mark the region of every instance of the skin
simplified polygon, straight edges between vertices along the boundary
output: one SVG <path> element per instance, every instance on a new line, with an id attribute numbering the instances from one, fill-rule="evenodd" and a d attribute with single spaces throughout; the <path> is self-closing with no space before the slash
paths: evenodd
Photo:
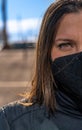
<path id="1" fill-rule="evenodd" d="M 80 13 L 75 13 L 67 14 L 62 17 L 57 29 L 56 35 L 54 37 L 54 41 L 53 46 L 51 51 L 51 55 L 52 61 L 59 57 L 72 54 L 77 53 L 82 51 L 82 11 L 78 12 Z"/>

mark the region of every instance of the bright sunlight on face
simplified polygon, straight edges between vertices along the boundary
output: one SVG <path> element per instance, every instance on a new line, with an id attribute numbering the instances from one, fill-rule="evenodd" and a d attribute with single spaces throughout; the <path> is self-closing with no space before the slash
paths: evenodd
<path id="1" fill-rule="evenodd" d="M 53 60 L 59 57 L 71 54 L 77 53 L 82 51 L 82 12 L 78 12 L 80 13 L 75 13 L 67 14 L 61 18 L 60 22 L 57 29 L 56 36 L 55 36 L 53 45 L 51 53 L 52 60 Z"/>

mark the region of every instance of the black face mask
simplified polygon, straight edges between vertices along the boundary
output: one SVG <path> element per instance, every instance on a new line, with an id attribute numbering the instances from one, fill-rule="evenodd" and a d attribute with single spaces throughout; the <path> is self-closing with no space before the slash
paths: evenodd
<path id="1" fill-rule="evenodd" d="M 82 52 L 74 54 L 66 56 L 65 56 L 58 58 L 53 61 L 52 62 L 52 71 L 54 78 L 55 81 L 58 88 L 59 89 L 66 94 L 71 98 L 75 100 L 78 103 L 82 104 Z"/>

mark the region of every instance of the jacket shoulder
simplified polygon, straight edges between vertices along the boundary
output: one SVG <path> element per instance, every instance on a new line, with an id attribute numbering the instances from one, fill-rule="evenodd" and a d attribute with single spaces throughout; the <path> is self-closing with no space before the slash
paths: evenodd
<path id="1" fill-rule="evenodd" d="M 12 129 L 16 130 L 19 129 L 23 130 L 21 129 L 30 130 L 51 130 L 55 129 L 53 130 L 58 130 L 58 129 L 55 123 L 51 122 L 53 121 L 51 120 L 47 118 L 46 119 L 47 114 L 45 108 L 45 106 L 41 106 L 37 104 L 34 104 L 29 106 L 25 106 L 20 103 L 26 103 L 26 101 L 16 101 L 18 102 L 14 102 L 2 107 L 1 109 L 0 107 L 0 130 L 8 130 Z"/>
<path id="2" fill-rule="evenodd" d="M 22 101 L 18 101 L 10 103 L 0 108 L 0 116 L 4 116 L 8 122 L 10 126 L 14 121 L 15 121 L 23 117 L 24 119 L 24 115 L 27 115 L 27 118 L 29 118 L 29 116 L 34 115 L 32 114 L 36 115 L 37 111 L 42 111 L 43 110 L 43 106 L 40 106 L 37 104 L 30 105 L 26 106 L 21 103 L 26 103 L 26 100 L 20 100 Z"/>

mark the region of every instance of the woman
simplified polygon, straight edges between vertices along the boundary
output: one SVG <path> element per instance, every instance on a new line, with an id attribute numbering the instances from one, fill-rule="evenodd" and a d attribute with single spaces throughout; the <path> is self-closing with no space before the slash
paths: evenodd
<path id="1" fill-rule="evenodd" d="M 52 4 L 47 10 L 44 16 L 41 27 L 38 39 L 37 47 L 36 64 L 35 73 L 34 77 L 32 81 L 32 89 L 29 97 L 27 102 L 27 98 L 26 96 L 26 100 L 10 104 L 1 108 L 0 111 L 0 130 L 82 130 L 82 0 L 58 0 Z"/>

